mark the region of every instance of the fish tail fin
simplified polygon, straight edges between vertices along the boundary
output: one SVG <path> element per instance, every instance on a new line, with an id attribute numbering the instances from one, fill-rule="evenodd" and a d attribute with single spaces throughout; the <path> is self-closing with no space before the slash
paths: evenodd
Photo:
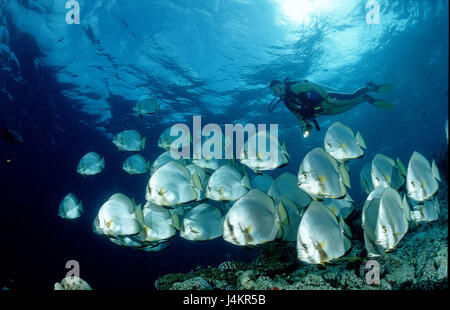
<path id="1" fill-rule="evenodd" d="M 440 182 L 441 182 L 441 180 L 439 170 L 434 159 L 433 158 L 432 165 L 432 173 L 435 178 Z"/>
<path id="2" fill-rule="evenodd" d="M 143 227 L 145 226 L 143 213 L 141 205 L 137 205 L 135 208 L 135 218 L 138 223 L 141 226 L 139 227 Z"/>
<path id="3" fill-rule="evenodd" d="M 197 171 L 196 170 L 192 176 L 192 179 L 194 187 L 201 191 L 204 191 L 203 186 Z"/>
<path id="4" fill-rule="evenodd" d="M 406 176 L 407 172 L 406 168 L 402 161 L 401 162 L 400 158 L 397 158 L 397 166 L 401 175 L 404 176 Z"/>
<path id="5" fill-rule="evenodd" d="M 358 131 L 356 135 L 356 140 L 359 146 L 360 146 L 365 149 L 367 148 L 366 144 L 362 136 L 359 131 Z"/>
<path id="6" fill-rule="evenodd" d="M 284 142 L 282 145 L 282 152 L 286 155 L 287 155 L 290 160 L 291 158 L 291 157 L 287 150 L 286 144 Z"/>
<path id="7" fill-rule="evenodd" d="M 372 105 L 379 108 L 386 110 L 392 110 L 395 106 L 395 105 L 386 101 L 379 99 L 373 97 L 369 95 L 365 95 L 364 98 L 367 101 Z"/>
<path id="8" fill-rule="evenodd" d="M 105 161 L 103 156 L 102 159 L 100 161 L 100 166 L 103 170 L 105 167 Z"/>
<path id="9" fill-rule="evenodd" d="M 80 201 L 78 205 L 77 206 L 80 211 L 83 212 L 83 205 L 81 201 Z"/>
<path id="10" fill-rule="evenodd" d="M 177 211 L 174 211 L 171 217 L 172 225 L 175 228 L 180 231 L 181 231 L 181 224 Z"/>
<path id="11" fill-rule="evenodd" d="M 242 179 L 242 184 L 249 189 L 251 189 L 251 185 L 250 178 L 249 178 L 247 170 L 245 166 L 242 166 L 242 170 L 244 175 Z"/>
<path id="12" fill-rule="evenodd" d="M 242 179 L 242 183 L 246 188 L 251 189 L 251 185 L 250 180 L 248 176 L 249 175 L 245 175 Z"/>
<path id="13" fill-rule="evenodd" d="M 349 172 L 347 167 L 343 164 L 341 164 L 339 168 L 339 172 L 341 176 L 341 179 L 343 183 L 346 187 L 351 188 Z"/>
<path id="14" fill-rule="evenodd" d="M 402 207 L 406 218 L 409 222 L 411 219 L 411 210 L 407 200 L 406 195 L 404 195 L 403 198 L 402 203 Z"/>
<path id="15" fill-rule="evenodd" d="M 146 137 L 144 137 L 141 141 L 141 149 L 144 150 L 145 149 L 146 141 Z"/>
<path id="16" fill-rule="evenodd" d="M 276 209 L 277 213 L 278 219 L 281 225 L 288 226 L 290 225 L 289 220 L 289 216 L 282 201 L 281 200 L 278 204 Z"/>

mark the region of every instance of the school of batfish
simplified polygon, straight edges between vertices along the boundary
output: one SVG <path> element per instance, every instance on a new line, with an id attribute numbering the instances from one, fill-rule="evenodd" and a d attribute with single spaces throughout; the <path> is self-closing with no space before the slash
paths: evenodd
<path id="1" fill-rule="evenodd" d="M 270 242 L 296 242 L 298 259 L 308 264 L 323 264 L 344 256 L 351 247 L 352 234 L 345 220 L 355 210 L 355 203 L 346 190 L 351 187 L 349 168 L 349 162 L 363 157 L 367 146 L 361 134 L 339 122 L 335 122 L 327 129 L 323 146 L 312 149 L 302 160 L 297 175 L 286 172 L 275 178 L 266 172 L 288 165 L 291 158 L 284 144 L 279 143 L 278 138 L 266 131 L 259 132 L 249 137 L 239 153 L 238 159 L 219 159 L 212 157 L 189 159 L 174 159 L 171 155 L 171 148 L 178 137 L 171 136 L 169 127 L 159 136 L 158 146 L 165 150 L 151 163 L 139 154 L 128 157 L 123 164 L 123 169 L 131 175 L 149 173 L 150 177 L 145 188 L 146 203 L 142 206 L 122 193 L 115 193 L 99 208 L 93 224 L 94 232 L 105 236 L 118 245 L 151 252 L 161 251 L 169 246 L 172 239 L 178 232 L 180 237 L 194 241 L 203 241 L 222 237 L 226 241 L 239 246 L 255 246 Z M 363 207 L 361 220 L 366 250 L 369 257 L 380 256 L 396 247 L 408 230 L 408 224 L 412 221 L 416 223 L 435 221 L 439 218 L 439 205 L 437 195 L 440 179 L 439 171 L 434 160 L 430 163 L 426 157 L 415 150 L 406 167 L 399 158 L 395 160 L 383 154 L 377 154 L 364 165 L 360 173 L 361 188 L 368 195 Z M 117 134 L 112 141 L 119 151 L 138 152 L 145 148 L 146 139 L 134 130 L 126 130 Z M 84 176 L 99 174 L 105 167 L 105 160 L 95 152 L 91 152 L 82 157 L 76 171 Z M 71 192 L 60 203 L 58 214 L 61 218 L 72 219 L 79 217 L 83 211 L 82 203 Z M 156 113 L 160 108 L 155 99 L 140 100 L 134 108 L 139 116 Z M 277 146 L 276 161 L 250 148 L 264 142 Z M 182 137 L 184 143 L 192 143 L 191 135 Z M 250 178 L 247 168 L 256 173 Z"/>

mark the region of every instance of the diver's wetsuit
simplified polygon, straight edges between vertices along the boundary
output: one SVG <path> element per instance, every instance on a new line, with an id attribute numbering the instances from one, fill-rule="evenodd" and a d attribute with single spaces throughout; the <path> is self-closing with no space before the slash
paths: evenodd
<path id="1" fill-rule="evenodd" d="M 328 92 L 328 95 L 332 98 L 338 99 L 341 100 L 352 100 L 370 91 L 371 90 L 367 87 L 363 87 L 355 91 L 355 92 L 351 94 L 332 92 Z"/>
<path id="2" fill-rule="evenodd" d="M 287 108 L 302 122 L 313 121 L 317 130 L 321 130 L 315 118 L 320 115 L 330 115 L 342 113 L 363 102 L 369 99 L 364 95 L 371 90 L 367 87 L 361 88 L 351 94 L 332 92 L 327 92 L 319 85 L 306 81 L 300 82 L 285 82 L 285 87 L 286 93 L 282 98 Z"/>

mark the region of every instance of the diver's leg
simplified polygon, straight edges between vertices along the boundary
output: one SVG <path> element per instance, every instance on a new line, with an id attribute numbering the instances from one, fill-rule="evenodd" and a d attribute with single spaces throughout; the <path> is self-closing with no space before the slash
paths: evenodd
<path id="1" fill-rule="evenodd" d="M 330 115 L 339 114 L 347 111 L 360 104 L 365 101 L 364 97 L 362 96 L 357 96 L 356 98 L 350 99 L 343 99 L 345 100 L 333 98 L 331 101 L 325 102 L 323 104 L 324 111 L 320 114 L 326 115 Z"/>
<path id="2" fill-rule="evenodd" d="M 351 94 L 343 93 L 332 92 L 328 92 L 328 95 L 332 98 L 334 98 L 340 100 L 351 100 L 356 98 L 360 96 L 365 94 L 371 90 L 367 87 L 363 87 L 361 88 L 360 88 Z"/>

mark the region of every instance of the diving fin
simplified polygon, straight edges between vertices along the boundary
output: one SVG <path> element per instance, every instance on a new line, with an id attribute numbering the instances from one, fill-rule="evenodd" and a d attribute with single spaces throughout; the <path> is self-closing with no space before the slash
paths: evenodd
<path id="1" fill-rule="evenodd" d="M 396 84 L 386 84 L 382 85 L 377 85 L 374 90 L 375 92 L 380 93 L 385 93 L 391 91 L 392 89 L 395 85 Z"/>
<path id="2" fill-rule="evenodd" d="M 386 110 L 390 110 L 394 108 L 395 106 L 396 105 L 383 100 L 371 97 L 372 96 L 367 96 L 366 99 L 369 103 L 376 107 Z"/>

